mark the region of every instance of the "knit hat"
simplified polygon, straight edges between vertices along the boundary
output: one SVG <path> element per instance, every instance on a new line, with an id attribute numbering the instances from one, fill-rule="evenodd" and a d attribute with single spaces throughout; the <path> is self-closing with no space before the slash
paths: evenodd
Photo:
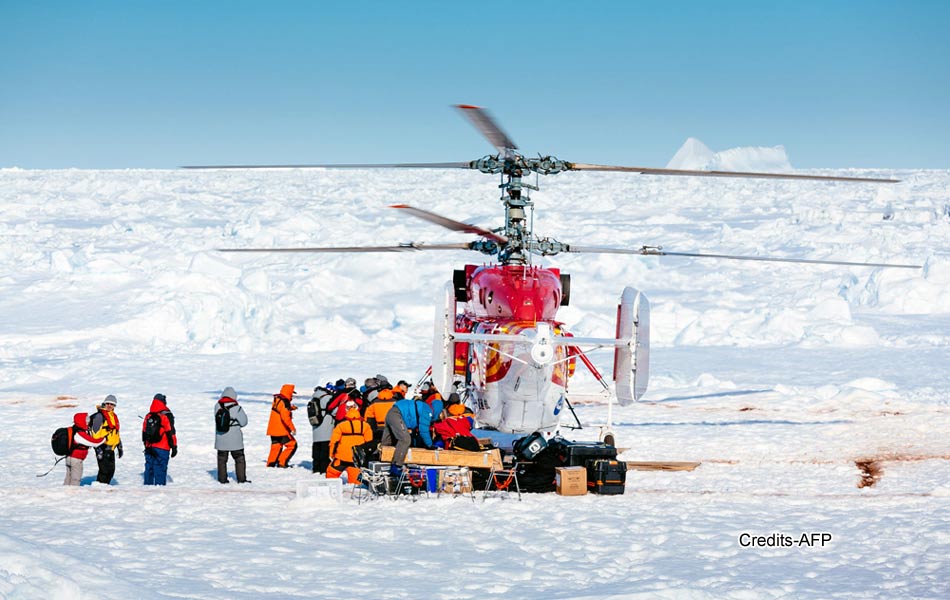
<path id="1" fill-rule="evenodd" d="M 350 377 L 345 380 L 344 385 L 347 388 L 355 388 L 356 386 L 356 382 L 355 378 Z"/>
<path id="2" fill-rule="evenodd" d="M 454 404 L 458 404 L 461 402 L 458 393 L 454 392 L 453 392 L 451 393 L 450 393 L 446 403 L 450 405 Z"/>
<path id="3" fill-rule="evenodd" d="M 226 398 L 234 400 L 237 400 L 237 396 L 236 392 L 233 387 L 227 386 L 223 391 L 221 395 L 222 399 Z"/>
<path id="4" fill-rule="evenodd" d="M 384 386 L 388 386 L 391 385 L 388 379 L 385 375 L 380 374 L 376 374 L 375 377 L 378 381 L 380 385 Z"/>
<path id="5" fill-rule="evenodd" d="M 153 400 L 157 400 L 163 402 L 163 403 L 167 403 L 165 394 L 160 393 L 158 393 L 154 395 Z"/>
<path id="6" fill-rule="evenodd" d="M 334 383 L 334 388 L 337 390 L 342 390 L 346 385 L 346 383 L 344 379 L 339 379 Z"/>
<path id="7" fill-rule="evenodd" d="M 284 384 L 281 388 L 279 395 L 280 396 L 288 400 L 292 400 L 293 398 L 295 388 L 294 384 Z"/>
<path id="8" fill-rule="evenodd" d="M 379 387 L 379 381 L 374 377 L 370 377 L 364 380 L 364 384 L 367 389 L 375 389 Z"/>
<path id="9" fill-rule="evenodd" d="M 114 407 L 117 403 L 116 398 L 114 395 L 110 394 L 105 397 L 105 398 L 101 404 L 101 405 L 112 404 Z"/>

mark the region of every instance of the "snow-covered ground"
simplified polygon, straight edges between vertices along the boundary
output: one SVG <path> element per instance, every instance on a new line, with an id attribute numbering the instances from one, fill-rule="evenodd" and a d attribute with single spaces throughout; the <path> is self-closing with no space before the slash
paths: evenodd
<path id="1" fill-rule="evenodd" d="M 544 261 L 572 274 L 572 304 L 561 317 L 577 335 L 611 335 L 618 293 L 629 283 L 645 292 L 653 304 L 652 382 L 643 402 L 614 412 L 615 432 L 628 460 L 701 460 L 693 472 L 630 472 L 624 496 L 492 498 L 331 503 L 295 497 L 296 481 L 311 479 L 308 432 L 290 470 L 265 469 L 270 398 L 285 382 L 305 393 L 323 381 L 381 374 L 415 381 L 429 364 L 434 297 L 453 269 L 483 257 L 459 252 L 382 255 L 222 255 L 221 247 L 347 245 L 467 239 L 397 213 L 386 205 L 406 203 L 488 227 L 500 225 L 497 180 L 476 173 L 419 171 L 33 171 L 10 169 L 0 171 L 0 598 L 523 597 L 579 598 L 950 597 L 950 253 L 950 171 L 823 171 L 824 174 L 899 177 L 900 185 L 696 179 L 581 173 L 543 179 L 535 222 L 537 233 L 584 245 L 663 245 L 667 250 L 923 264 L 921 271 L 685 259 L 579 255 Z M 78 411 L 90 411 L 108 392 L 118 396 L 126 449 L 112 486 L 62 487 L 63 467 L 36 478 L 53 463 L 48 436 Z M 212 407 L 222 387 L 235 386 L 251 420 L 245 431 L 252 485 L 216 483 Z M 164 392 L 177 418 L 181 452 L 170 464 L 170 486 L 142 487 L 141 418 L 154 392 Z M 572 382 L 579 417 L 588 425 L 605 421 L 607 408 L 592 377 L 581 372 Z M 745 547 L 739 537 L 831 533 L 825 546 Z M 875 485 L 862 487 L 859 462 L 878 475 Z M 84 482 L 95 480 L 95 459 L 89 458 Z M 594 361 L 609 373 L 609 353 Z M 593 426 L 574 437 L 594 439 Z"/>

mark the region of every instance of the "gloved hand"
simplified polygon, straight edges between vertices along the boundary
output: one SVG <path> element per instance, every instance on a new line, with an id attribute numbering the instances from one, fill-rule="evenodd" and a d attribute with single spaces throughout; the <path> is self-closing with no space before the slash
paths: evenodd
<path id="1" fill-rule="evenodd" d="M 117 445 L 116 449 L 117 457 L 121 459 L 123 455 L 123 448 L 121 442 Z"/>
<path id="2" fill-rule="evenodd" d="M 173 458 L 177 456 L 178 450 L 177 446 L 173 446 L 171 449 L 171 457 Z"/>
<path id="3" fill-rule="evenodd" d="M 95 452 L 97 459 L 98 460 L 102 460 L 104 451 L 103 446 L 99 445 L 101 446 L 99 446 L 95 448 Z"/>

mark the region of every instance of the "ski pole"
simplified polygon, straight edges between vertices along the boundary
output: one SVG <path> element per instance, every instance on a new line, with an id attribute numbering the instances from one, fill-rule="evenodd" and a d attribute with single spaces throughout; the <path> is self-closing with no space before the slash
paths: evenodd
<path id="1" fill-rule="evenodd" d="M 66 458 L 66 456 L 63 456 L 55 461 L 53 465 L 45 472 L 41 474 L 36 474 L 36 477 L 43 477 L 49 474 L 60 462 Z"/>

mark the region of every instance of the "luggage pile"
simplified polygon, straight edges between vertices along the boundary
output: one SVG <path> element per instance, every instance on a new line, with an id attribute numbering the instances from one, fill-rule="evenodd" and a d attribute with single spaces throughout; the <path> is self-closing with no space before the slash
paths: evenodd
<path id="1" fill-rule="evenodd" d="M 612 495 L 624 493 L 627 468 L 626 462 L 617 460 L 617 448 L 603 442 L 580 442 L 567 440 L 559 436 L 546 440 L 539 432 L 516 440 L 513 446 L 513 452 L 518 460 L 518 478 L 523 491 L 543 493 L 558 490 L 558 469 L 566 467 L 582 467 L 587 470 L 587 491 L 595 494 Z"/>

